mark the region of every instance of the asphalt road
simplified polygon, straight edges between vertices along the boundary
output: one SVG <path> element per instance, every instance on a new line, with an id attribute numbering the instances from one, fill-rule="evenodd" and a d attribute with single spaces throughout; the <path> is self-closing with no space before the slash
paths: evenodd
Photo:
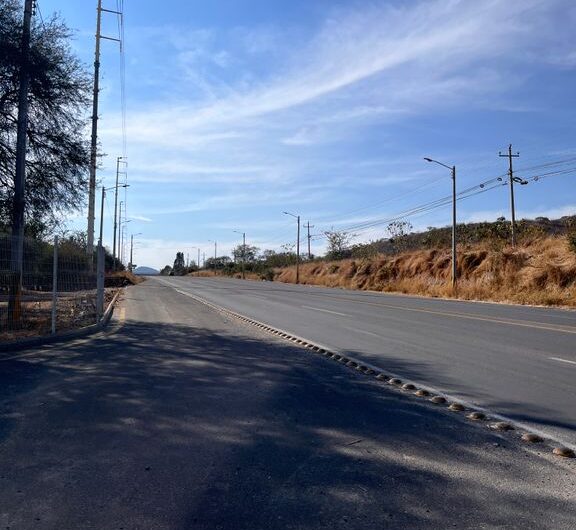
<path id="1" fill-rule="evenodd" d="M 400 376 L 432 387 L 466 401 L 502 414 L 560 440 L 572 447 L 576 446 L 576 311 L 432 299 L 266 282 L 185 277 L 151 280 L 194 294 L 240 313 L 335 349 L 346 351 Z"/>
<path id="2" fill-rule="evenodd" d="M 340 530 L 483 528 L 572 530 L 576 521 L 576 462 L 557 458 L 537 446 L 520 445 L 513 436 L 499 434 L 471 423 L 461 415 L 405 394 L 364 375 L 229 318 L 152 279 L 129 290 L 115 313 L 115 327 L 92 338 L 0 356 L 0 529 L 167 529 L 236 530 L 329 529 Z"/>

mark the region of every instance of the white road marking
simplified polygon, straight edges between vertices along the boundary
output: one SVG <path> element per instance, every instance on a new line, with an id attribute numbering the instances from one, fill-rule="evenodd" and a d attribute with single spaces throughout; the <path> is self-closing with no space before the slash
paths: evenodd
<path id="1" fill-rule="evenodd" d="M 353 328 L 348 328 L 351 332 L 355 332 L 371 336 L 378 338 L 383 338 L 379 335 L 371 332 Z"/>
<path id="2" fill-rule="evenodd" d="M 576 361 L 573 361 L 560 358 L 554 357 L 549 357 L 550 360 L 554 360 L 560 362 L 576 365 Z"/>
<path id="3" fill-rule="evenodd" d="M 303 308 L 309 309 L 322 312 L 333 314 L 346 317 L 349 317 L 350 315 L 345 314 L 337 312 L 319 308 L 317 308 L 309 306 L 300 306 Z"/>

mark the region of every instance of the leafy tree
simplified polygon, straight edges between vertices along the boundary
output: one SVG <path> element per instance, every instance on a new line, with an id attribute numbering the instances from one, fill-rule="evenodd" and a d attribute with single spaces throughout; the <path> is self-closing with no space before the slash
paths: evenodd
<path id="1" fill-rule="evenodd" d="M 332 230 L 323 232 L 327 239 L 328 249 L 325 257 L 330 260 L 338 260 L 350 257 L 351 254 L 350 249 L 350 245 L 355 236 L 355 235 L 342 231 L 338 231 Z"/>
<path id="2" fill-rule="evenodd" d="M 294 247 L 289 245 L 283 245 L 283 252 L 278 252 L 269 249 L 265 250 L 261 253 L 260 260 L 264 267 L 274 268 L 275 267 L 282 267 L 296 264 L 296 253 L 291 250 Z"/>
<path id="3" fill-rule="evenodd" d="M 172 270 L 174 274 L 180 276 L 185 274 L 186 272 L 186 266 L 183 252 L 177 252 L 176 257 L 173 264 Z"/>
<path id="4" fill-rule="evenodd" d="M 216 269 L 223 270 L 230 267 L 233 263 L 230 257 L 226 256 L 222 256 L 215 258 L 207 258 L 205 264 L 205 268 L 210 269 Z"/>
<path id="5" fill-rule="evenodd" d="M 172 268 L 168 265 L 166 265 L 161 269 L 160 274 L 160 275 L 165 276 L 169 276 L 172 271 Z"/>
<path id="6" fill-rule="evenodd" d="M 242 244 L 233 249 L 232 253 L 236 262 L 252 263 L 256 261 L 257 255 L 259 250 L 257 246 L 244 245 Z"/>
<path id="7" fill-rule="evenodd" d="M 81 209 L 86 190 L 86 175 L 90 161 L 89 145 L 85 137 L 87 112 L 90 103 L 91 81 L 83 66 L 73 54 L 69 45 L 71 30 L 55 15 L 41 22 L 36 16 L 31 32 L 28 142 L 26 166 L 25 219 L 28 235 L 37 237 L 54 229 L 58 219 L 65 211 Z M 0 5 L 0 228 L 5 230 L 10 225 L 14 182 L 19 79 L 21 63 L 22 2 L 15 0 L 1 0 Z"/>

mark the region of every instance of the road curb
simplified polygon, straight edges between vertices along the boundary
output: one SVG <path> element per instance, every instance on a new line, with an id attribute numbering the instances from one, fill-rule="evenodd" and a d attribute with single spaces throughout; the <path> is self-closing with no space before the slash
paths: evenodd
<path id="1" fill-rule="evenodd" d="M 72 339 L 81 338 L 95 333 L 105 328 L 109 322 L 113 313 L 113 310 L 121 291 L 118 291 L 114 296 L 103 315 L 101 321 L 92 325 L 83 327 L 79 329 L 71 330 L 58 334 L 19 340 L 0 344 L 0 353 L 12 353 L 40 346 L 67 341 Z M 3 359 L 0 356 L 0 361 Z"/>
<path id="2" fill-rule="evenodd" d="M 178 289 L 174 289 L 179 293 L 191 298 L 221 313 L 225 314 L 304 347 L 314 353 L 318 354 L 342 364 L 348 369 L 352 369 L 388 385 L 404 395 L 408 395 L 428 401 L 432 406 L 444 408 L 453 412 L 459 412 L 468 411 L 466 418 L 493 431 L 497 431 L 499 436 L 514 437 L 514 441 L 521 442 L 526 445 L 534 440 L 540 440 L 543 445 L 548 446 L 550 454 L 563 459 L 576 458 L 576 446 L 553 438 L 526 425 L 505 416 L 492 412 L 460 399 L 455 399 L 444 393 L 430 387 L 419 384 L 415 382 L 407 383 L 397 376 L 381 368 L 322 344 L 316 343 L 281 329 L 269 325 L 213 303 L 196 295 Z M 505 429 L 493 429 L 494 423 L 510 426 Z"/>

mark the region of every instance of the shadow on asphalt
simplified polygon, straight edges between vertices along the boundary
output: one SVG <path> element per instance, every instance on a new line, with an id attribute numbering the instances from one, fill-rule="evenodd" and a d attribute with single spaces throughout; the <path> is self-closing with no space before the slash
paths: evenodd
<path id="1" fill-rule="evenodd" d="M 2 527 L 26 527 L 39 520 L 44 528 L 179 528 L 212 529 L 339 528 L 573 528 L 576 511 L 571 501 L 554 495 L 552 486 L 538 488 L 530 484 L 550 481 L 549 463 L 519 449 L 492 433 L 466 424 L 457 416 L 389 390 L 377 382 L 299 348 L 273 340 L 181 325 L 152 324 L 129 321 L 119 332 L 64 351 L 53 345 L 42 357 L 0 362 L 0 498 Z M 421 367 L 408 364 L 402 367 L 416 377 Z"/>

